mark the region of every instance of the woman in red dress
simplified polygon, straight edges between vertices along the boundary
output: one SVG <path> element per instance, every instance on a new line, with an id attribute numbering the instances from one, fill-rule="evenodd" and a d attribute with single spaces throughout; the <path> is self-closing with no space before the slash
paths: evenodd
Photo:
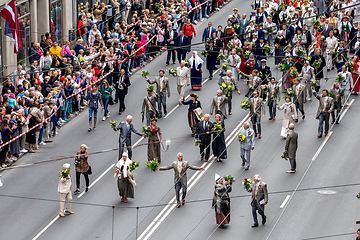
<path id="1" fill-rule="evenodd" d="M 359 80 L 360 82 L 359 74 L 360 76 L 360 61 L 359 56 L 356 56 L 353 61 L 354 61 L 353 71 L 352 72 L 353 84 L 350 83 L 350 92 L 354 91 L 354 95 L 358 95 L 360 85 Z M 351 86 L 352 85 L 354 86 Z"/>

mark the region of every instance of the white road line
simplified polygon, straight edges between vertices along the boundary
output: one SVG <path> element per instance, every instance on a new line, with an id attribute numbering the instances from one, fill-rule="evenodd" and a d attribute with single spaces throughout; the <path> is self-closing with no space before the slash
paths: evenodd
<path id="1" fill-rule="evenodd" d="M 280 209 L 284 208 L 284 207 L 289 199 L 290 199 L 290 195 L 287 195 L 287 196 L 283 202 L 280 206 Z"/>
<path id="2" fill-rule="evenodd" d="M 342 119 L 348 110 L 355 100 L 356 99 L 352 99 L 345 110 L 343 112 L 340 117 L 338 122 L 340 123 Z"/>
<path id="3" fill-rule="evenodd" d="M 314 156 L 313 155 L 312 161 L 315 161 L 318 156 L 328 140 L 332 134 L 333 133 L 332 131 L 330 132 L 329 133 L 324 140 L 321 145 L 318 149 Z"/>
<path id="4" fill-rule="evenodd" d="M 137 146 L 141 141 L 142 139 L 143 141 L 144 137 L 142 137 L 131 147 L 133 148 Z"/>
<path id="5" fill-rule="evenodd" d="M 181 105 L 177 105 L 169 112 L 168 113 L 164 118 L 165 119 L 179 107 Z M 210 79 L 208 78 L 201 84 L 203 85 Z M 213 75 L 217 73 L 217 72 L 221 70 L 219 69 L 217 69 L 213 74 Z M 184 100 L 187 100 L 190 96 L 191 95 L 187 95 Z"/>
<path id="6" fill-rule="evenodd" d="M 92 183 L 89 187 L 89 189 L 95 185 L 107 172 L 111 170 L 111 168 L 113 168 L 115 164 L 111 164 L 113 165 L 109 165 L 111 166 L 106 170 L 93 182 Z M 82 193 L 77 196 L 77 198 L 81 198 L 85 193 L 85 189 Z"/>
<path id="7" fill-rule="evenodd" d="M 59 219 L 59 215 L 57 215 L 51 222 L 36 235 L 32 240 L 36 240 L 37 239 L 51 226 L 55 221 Z"/>
<path id="8" fill-rule="evenodd" d="M 175 195 L 170 201 L 167 206 L 166 205 L 162 211 L 161 211 L 144 231 L 138 238 L 138 240 L 145 240 L 149 239 L 156 230 L 167 217 L 175 208 L 175 204 L 174 204 L 176 200 Z M 187 191 L 190 191 L 195 185 L 211 166 L 215 161 L 215 159 L 213 159 L 213 155 L 212 154 L 209 158 L 209 162 L 204 162 L 201 167 L 205 167 L 205 170 L 201 172 L 197 171 L 191 178 L 188 182 L 188 186 Z M 226 139 L 227 143 L 227 148 L 235 138 L 240 130 L 240 126 L 248 119 L 248 114 L 236 127 L 230 134 Z"/>

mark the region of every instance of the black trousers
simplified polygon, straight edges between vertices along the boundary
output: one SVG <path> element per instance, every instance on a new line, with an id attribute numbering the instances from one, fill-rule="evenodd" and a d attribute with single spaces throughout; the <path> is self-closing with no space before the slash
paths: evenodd
<path id="1" fill-rule="evenodd" d="M 178 49 L 177 53 L 177 57 L 180 64 L 181 62 L 181 61 L 185 59 L 186 55 L 187 54 L 180 49 Z"/>
<path id="2" fill-rule="evenodd" d="M 119 105 L 119 112 L 121 112 L 125 110 L 125 95 L 126 97 L 125 91 L 118 91 Z"/>
<path id="3" fill-rule="evenodd" d="M 262 219 L 266 218 L 264 213 L 261 209 L 259 205 L 256 200 L 253 200 L 251 203 L 252 209 L 253 219 L 255 224 L 258 224 L 257 214 L 256 212 L 257 210 L 260 215 L 261 215 Z"/>
<path id="4" fill-rule="evenodd" d="M 304 117 L 305 113 L 303 109 L 302 109 L 299 102 L 298 101 L 297 99 L 294 104 L 295 104 L 297 112 L 299 110 L 302 114 Z"/>
<path id="5" fill-rule="evenodd" d="M 124 153 L 124 149 L 125 143 L 128 151 L 128 155 L 129 159 L 132 159 L 132 152 L 131 143 L 131 139 L 129 139 L 127 138 L 125 142 L 124 144 L 123 142 L 123 144 L 119 142 L 119 159 L 123 158 L 122 157 L 123 151 Z"/>
<path id="6" fill-rule="evenodd" d="M 201 142 L 200 147 L 200 154 L 203 158 L 205 155 L 205 160 L 208 160 L 209 159 L 210 151 L 210 141 L 205 141 L 207 142 Z"/>
<path id="7" fill-rule="evenodd" d="M 82 172 L 76 172 L 76 186 L 79 190 L 80 186 L 80 178 L 81 174 L 83 174 L 85 178 L 86 186 L 87 187 L 89 187 L 89 180 L 88 173 L 86 172 L 80 173 Z"/>
<path id="8" fill-rule="evenodd" d="M 176 55 L 174 47 L 174 45 L 168 46 L 169 49 L 168 50 L 166 63 L 168 64 L 170 61 L 171 55 L 172 57 L 172 62 L 175 63 L 176 58 L 175 54 Z"/>

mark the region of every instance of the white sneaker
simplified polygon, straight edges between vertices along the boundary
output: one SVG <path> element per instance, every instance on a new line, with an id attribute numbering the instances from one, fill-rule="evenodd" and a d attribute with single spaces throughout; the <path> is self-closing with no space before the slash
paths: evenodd
<path id="1" fill-rule="evenodd" d="M 60 120 L 58 120 L 62 123 L 65 123 L 66 121 L 60 118 Z"/>
<path id="2" fill-rule="evenodd" d="M 12 161 L 16 162 L 18 159 L 17 158 L 13 156 L 11 159 Z"/>
<path id="3" fill-rule="evenodd" d="M 109 111 L 106 117 L 109 118 L 110 117 L 110 113 Z"/>
<path id="4" fill-rule="evenodd" d="M 4 164 L 3 163 L 2 168 L 6 168 L 7 166 L 8 165 Z"/>
<path id="5" fill-rule="evenodd" d="M 41 142 L 40 141 L 39 145 L 45 146 L 46 144 L 47 143 Z"/>
<path id="6" fill-rule="evenodd" d="M 29 151 L 25 149 L 21 149 L 20 152 L 23 153 L 27 153 Z"/>
<path id="7" fill-rule="evenodd" d="M 311 101 L 311 98 L 308 98 L 307 101 Z"/>
<path id="8" fill-rule="evenodd" d="M 104 116 L 102 119 L 102 121 L 105 121 L 106 117 Z"/>

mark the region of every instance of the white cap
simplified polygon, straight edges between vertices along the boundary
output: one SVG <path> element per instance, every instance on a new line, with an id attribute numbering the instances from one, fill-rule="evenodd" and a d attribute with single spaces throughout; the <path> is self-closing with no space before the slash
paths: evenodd
<path id="1" fill-rule="evenodd" d="M 219 176 L 221 175 L 215 174 L 215 182 L 216 182 L 221 178 L 223 177 Z"/>
<path id="2" fill-rule="evenodd" d="M 63 168 L 67 169 L 70 168 L 70 164 L 69 163 L 65 163 L 64 165 L 63 163 Z"/>

